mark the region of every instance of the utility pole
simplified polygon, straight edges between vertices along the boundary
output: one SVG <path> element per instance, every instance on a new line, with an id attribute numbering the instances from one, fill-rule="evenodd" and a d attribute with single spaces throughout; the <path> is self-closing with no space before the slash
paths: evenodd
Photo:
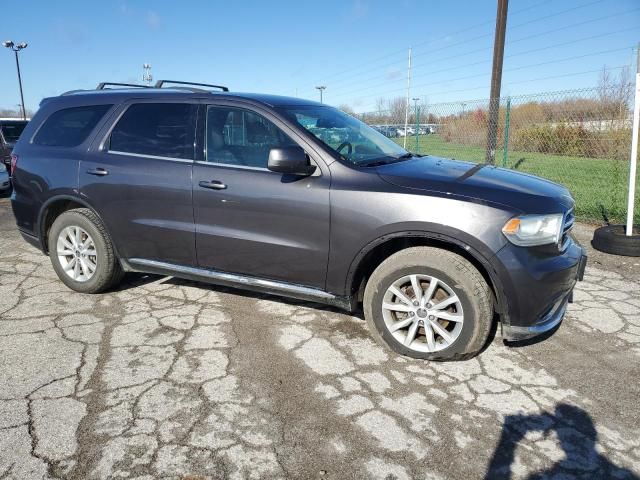
<path id="1" fill-rule="evenodd" d="M 495 164 L 495 154 L 497 142 L 497 132 L 499 113 L 500 92 L 501 86 L 504 46 L 505 42 L 508 4 L 508 0 L 498 0 L 495 37 L 494 42 L 494 47 L 489 110 L 487 148 L 486 153 L 485 162 L 491 164 Z"/>
<path id="2" fill-rule="evenodd" d="M 320 92 L 320 103 L 323 103 L 323 92 L 327 87 L 323 85 L 319 86 L 314 87 Z"/>
<path id="3" fill-rule="evenodd" d="M 411 74 L 412 52 L 412 48 L 409 48 L 408 57 L 407 85 L 406 104 L 405 113 L 404 134 L 403 147 L 405 150 L 407 146 L 408 126 L 408 117 L 410 105 L 410 96 Z"/>
<path id="4" fill-rule="evenodd" d="M 420 128 L 419 127 L 419 110 L 418 101 L 421 100 L 417 97 L 411 98 L 414 102 L 415 117 L 416 125 L 415 137 L 416 141 L 416 148 L 415 153 L 418 153 L 419 147 L 419 139 L 418 137 Z"/>
<path id="5" fill-rule="evenodd" d="M 23 90 L 21 76 L 19 61 L 18 53 L 22 50 L 28 46 L 28 44 L 24 42 L 16 45 L 13 41 L 9 40 L 3 42 L 3 46 L 10 49 L 14 52 L 19 83 L 20 94 L 21 100 L 21 107 L 23 120 L 26 120 L 26 113 L 23 94 Z"/>

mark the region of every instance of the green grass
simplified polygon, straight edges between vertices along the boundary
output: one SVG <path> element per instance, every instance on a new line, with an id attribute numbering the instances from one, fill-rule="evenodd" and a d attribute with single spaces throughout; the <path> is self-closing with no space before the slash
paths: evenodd
<path id="1" fill-rule="evenodd" d="M 576 214 L 579 220 L 586 222 L 602 223 L 600 205 L 604 206 L 612 222 L 624 223 L 626 216 L 628 174 L 629 162 L 604 159 L 597 159 L 528 152 L 509 151 L 506 167 L 536 175 L 564 185 L 571 191 L 576 201 Z M 424 135 L 419 137 L 419 142 L 417 150 L 414 136 L 407 138 L 407 149 L 419 153 L 477 162 L 485 161 L 485 152 L 483 148 L 445 142 L 439 135 Z M 640 223 L 640 195 L 636 195 L 634 223 Z M 501 148 L 496 154 L 496 165 L 502 166 L 503 152 Z M 404 138 L 395 138 L 396 142 L 402 145 Z"/>

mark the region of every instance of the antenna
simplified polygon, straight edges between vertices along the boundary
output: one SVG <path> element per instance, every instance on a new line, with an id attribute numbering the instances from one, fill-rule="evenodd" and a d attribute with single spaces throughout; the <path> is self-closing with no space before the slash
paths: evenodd
<path id="1" fill-rule="evenodd" d="M 142 78 L 143 82 L 150 86 L 152 82 L 153 78 L 152 74 L 151 73 L 151 65 L 148 63 L 144 63 L 143 66 L 143 74 Z"/>

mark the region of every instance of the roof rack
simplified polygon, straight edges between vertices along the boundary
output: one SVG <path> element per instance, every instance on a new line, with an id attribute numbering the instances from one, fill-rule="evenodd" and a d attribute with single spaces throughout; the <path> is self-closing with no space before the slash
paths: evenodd
<path id="1" fill-rule="evenodd" d="M 200 83 L 189 82 L 168 80 L 158 80 L 154 86 L 154 88 L 162 88 L 166 84 L 182 85 L 191 86 L 198 86 L 203 87 L 216 88 L 221 90 L 225 92 L 229 91 L 228 87 L 224 86 Z M 189 90 L 198 91 L 205 91 L 202 89 L 196 89 L 194 88 Z"/>
<path id="2" fill-rule="evenodd" d="M 151 88 L 150 86 L 146 85 L 133 84 L 125 83 L 105 82 L 102 82 L 97 85 L 96 90 L 103 90 L 110 86 L 134 87 L 141 88 Z"/>

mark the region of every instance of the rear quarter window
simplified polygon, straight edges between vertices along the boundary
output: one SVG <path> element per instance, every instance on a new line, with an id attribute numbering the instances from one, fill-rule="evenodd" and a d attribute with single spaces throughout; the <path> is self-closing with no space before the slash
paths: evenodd
<path id="1" fill-rule="evenodd" d="M 178 103 L 142 103 L 140 104 L 132 104 L 126 111 L 112 130 L 109 150 L 115 152 L 180 159 L 194 159 L 194 144 L 195 128 L 194 123 L 196 106 L 192 104 Z"/>
<path id="2" fill-rule="evenodd" d="M 32 143 L 45 146 L 72 147 L 83 143 L 99 121 L 112 106 L 109 104 L 101 104 L 68 108 L 59 110 L 50 115 L 45 121 L 36 134 Z"/>

